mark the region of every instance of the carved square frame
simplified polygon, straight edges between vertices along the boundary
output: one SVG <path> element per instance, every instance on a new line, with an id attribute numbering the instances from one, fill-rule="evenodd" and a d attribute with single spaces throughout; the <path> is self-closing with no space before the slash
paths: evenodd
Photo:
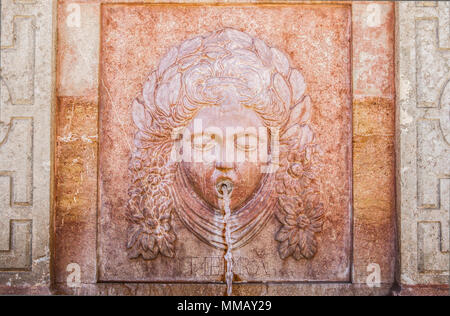
<path id="1" fill-rule="evenodd" d="M 203 283 L 102 283 L 98 281 L 97 259 L 98 139 L 99 61 L 101 6 L 114 3 L 129 4 L 146 4 L 150 1 L 118 1 L 112 0 L 78 1 L 59 1 L 57 11 L 57 21 L 56 84 L 55 187 L 53 221 L 53 288 L 60 294 L 190 295 L 221 295 L 225 292 L 223 284 Z M 235 294 L 240 295 L 271 295 L 320 293 L 324 294 L 389 293 L 393 284 L 396 265 L 395 162 L 395 137 L 394 2 L 350 2 L 291 1 L 247 2 L 233 0 L 219 5 L 247 4 L 256 6 L 269 4 L 298 5 L 329 5 L 336 4 L 349 6 L 352 12 L 351 31 L 352 59 L 353 135 L 353 224 L 352 229 L 353 245 L 351 255 L 351 281 L 340 283 L 293 283 L 241 284 L 235 285 Z M 70 30 L 67 19 L 70 14 L 77 10 L 77 4 L 88 23 L 77 31 Z M 381 274 L 380 287 L 369 287 L 366 282 L 368 277 L 379 268 Z M 78 268 L 81 273 L 80 283 L 67 283 Z M 193 2 L 197 5 L 217 5 L 217 1 L 204 0 Z M 165 3 L 151 1 L 152 4 L 185 5 L 186 1 Z M 82 62 L 77 57 L 81 50 L 86 57 Z"/>

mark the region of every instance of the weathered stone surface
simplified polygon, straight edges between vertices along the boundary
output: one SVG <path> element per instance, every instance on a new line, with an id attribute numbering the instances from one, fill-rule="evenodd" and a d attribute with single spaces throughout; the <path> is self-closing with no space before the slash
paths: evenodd
<path id="1" fill-rule="evenodd" d="M 251 60 L 252 41 L 264 40 L 266 45 L 277 48 L 281 53 L 271 48 L 267 63 L 276 65 L 278 72 L 289 81 L 289 64 L 303 73 L 312 106 L 312 119 L 303 121 L 316 132 L 317 137 L 314 141 L 322 151 L 318 173 L 314 178 L 321 190 L 320 198 L 325 212 L 324 230 L 316 236 L 305 236 L 305 242 L 312 243 L 313 254 L 305 252 L 302 260 L 280 257 L 275 237 L 280 229 L 280 223 L 274 218 L 276 206 L 270 201 L 289 198 L 275 191 L 275 179 L 265 181 L 260 192 L 245 204 L 245 212 L 254 217 L 274 215 L 249 243 L 233 250 L 235 275 L 239 281 L 348 281 L 350 277 L 350 181 L 351 177 L 350 160 L 351 131 L 350 127 L 350 51 L 348 34 L 350 11 L 348 7 L 310 7 L 295 6 L 262 8 L 257 6 L 244 7 L 122 6 L 103 6 L 101 63 L 100 118 L 100 137 L 99 276 L 102 281 L 222 281 L 224 274 L 224 250 L 219 246 L 207 245 L 197 238 L 196 233 L 207 240 L 217 235 L 222 239 L 223 227 L 218 227 L 218 234 L 209 237 L 207 233 L 213 231 L 214 216 L 202 232 L 201 222 L 208 221 L 209 208 L 202 210 L 200 202 L 211 192 L 212 197 L 208 204 L 213 205 L 216 198 L 215 185 L 208 180 L 214 176 L 230 178 L 235 185 L 231 199 L 231 209 L 236 212 L 235 231 L 249 231 L 256 219 L 240 225 L 237 219 L 244 216 L 244 209 L 234 208 L 234 201 L 249 191 L 251 184 L 239 185 L 246 177 L 257 178 L 257 172 L 250 173 L 238 164 L 230 171 L 223 171 L 219 164 L 209 173 L 208 165 L 173 164 L 177 169 L 174 182 L 183 182 L 182 186 L 168 184 L 174 195 L 173 225 L 169 233 L 178 236 L 168 252 L 161 246 L 161 255 L 145 254 L 147 261 L 136 254 L 129 258 L 125 245 L 132 236 L 126 229 L 130 226 L 127 220 L 128 187 L 143 172 L 150 172 L 150 168 L 134 173 L 129 171 L 131 155 L 141 140 L 133 136 L 138 130 L 132 122 L 132 102 L 151 71 L 159 68 L 158 76 L 164 78 L 171 69 L 173 60 L 166 66 L 170 69 L 163 74 L 164 55 L 181 45 L 177 53 L 179 59 L 190 57 L 194 64 L 199 63 L 188 49 L 189 39 L 205 35 L 203 42 L 214 41 L 214 36 L 233 37 L 233 30 L 243 31 L 238 39 L 231 42 L 228 54 L 242 54 L 250 57 L 233 60 L 257 67 L 258 63 Z M 235 104 L 224 102 L 221 113 L 214 117 L 212 100 L 210 106 L 188 120 L 203 118 L 203 125 L 222 126 L 227 117 L 223 112 Z M 244 126 L 242 116 L 250 117 L 254 110 L 244 112 L 238 103 L 232 112 L 235 118 L 227 126 Z M 285 112 L 281 108 L 275 113 L 275 103 L 270 108 L 261 110 L 262 116 L 282 119 Z M 198 189 L 188 181 L 183 181 L 183 170 L 189 170 L 189 176 L 197 177 Z M 225 58 L 223 66 L 228 77 L 239 76 Z M 281 168 L 276 177 L 286 174 L 284 182 L 291 181 L 292 189 L 299 184 Z M 159 90 L 154 92 L 159 105 L 164 86 L 159 84 Z M 289 109 L 299 103 L 295 100 L 283 100 Z M 138 161 L 147 166 L 154 157 L 147 156 Z M 145 206 L 151 209 L 159 196 L 153 193 L 151 202 Z M 250 88 L 259 90 L 268 99 L 261 83 Z M 194 89 L 194 84 L 187 79 L 183 89 Z M 287 156 L 287 149 L 280 149 L 280 157 Z M 186 204 L 178 203 L 179 198 L 193 207 L 188 211 Z M 150 192 L 144 188 L 136 200 Z M 289 83 L 288 91 L 301 88 Z M 153 237 L 144 234 L 138 243 Z M 140 127 L 141 132 L 152 135 L 145 127 Z M 283 62 L 284 54 L 288 56 L 285 71 Z M 271 188 L 270 198 L 264 192 L 265 188 Z M 193 43 L 192 51 L 203 50 Z M 164 135 L 168 131 L 161 129 L 157 135 Z M 233 28 L 220 33 L 223 26 Z M 162 119 L 172 122 L 170 114 Z M 228 93 L 219 84 L 220 93 Z M 193 224 L 189 224 L 189 218 L 197 218 Z M 139 213 L 144 210 L 142 206 L 133 212 Z M 188 98 L 202 98 L 200 93 Z M 263 72 L 265 68 L 261 65 L 256 71 Z M 278 86 L 275 76 L 273 90 Z M 198 200 L 189 201 L 191 194 Z M 158 116 L 152 112 L 155 124 Z M 241 241 L 236 233 L 236 245 Z M 177 118 L 178 122 L 183 120 L 180 114 Z M 214 47 L 222 47 L 219 41 Z M 324 26 L 316 29 L 317 23 Z M 163 159 L 164 155 L 160 153 L 158 158 Z M 318 238 L 317 243 L 309 238 Z M 281 124 L 289 123 L 287 118 Z M 204 174 L 196 169 L 206 170 Z M 307 188 L 313 190 L 312 184 Z"/>
<path id="2" fill-rule="evenodd" d="M 370 273 L 379 268 L 381 284 L 392 284 L 394 280 L 395 264 L 395 207 L 394 203 L 395 195 L 393 188 L 395 183 L 394 120 L 395 107 L 394 102 L 395 93 L 394 80 L 394 8 L 392 3 L 384 2 L 354 2 L 352 6 L 353 16 L 353 67 L 353 208 L 354 212 L 353 231 L 353 268 L 352 283 L 366 284 Z"/>
<path id="3" fill-rule="evenodd" d="M 99 24 L 100 12 L 100 5 L 94 1 L 91 3 L 81 5 L 74 3 L 63 3 L 58 6 L 58 26 L 57 63 L 60 70 L 57 83 L 57 92 L 59 96 L 79 97 L 94 94 L 97 92 L 98 83 L 99 36 L 100 36 Z"/>
<path id="4" fill-rule="evenodd" d="M 140 283 L 101 283 L 97 285 L 84 285 L 79 288 L 69 288 L 63 285 L 58 285 L 55 289 L 55 294 L 74 295 L 98 295 L 121 296 L 222 296 L 226 290 L 225 285 L 221 284 L 162 284 Z M 386 296 L 392 293 L 391 285 L 382 285 L 376 288 L 370 288 L 365 285 L 346 283 L 323 283 L 325 284 L 303 283 L 292 284 L 286 283 L 277 284 L 271 283 L 265 284 L 237 284 L 234 286 L 236 295 L 241 296 L 334 296 Z"/>
<path id="5" fill-rule="evenodd" d="M 448 283 L 449 145 L 449 7 L 448 2 L 401 3 L 397 5 L 398 103 L 397 119 L 398 141 L 398 185 L 399 232 L 395 225 L 394 130 L 395 94 L 394 73 L 394 5 L 390 2 L 311 3 L 305 7 L 293 3 L 276 6 L 255 3 L 234 7 L 244 15 L 233 14 L 233 6 L 180 6 L 175 2 L 162 8 L 176 12 L 171 28 L 161 42 L 155 46 L 152 34 L 144 35 L 158 18 L 139 14 L 140 8 L 157 6 L 128 5 L 136 0 L 103 0 L 57 1 L 58 46 L 52 46 L 52 1 L 4 0 L 2 4 L 0 138 L 0 292 L 9 294 L 46 293 L 49 279 L 50 170 L 55 170 L 54 259 L 54 294 L 126 295 L 223 295 L 226 291 L 225 284 L 173 284 L 101 283 L 102 280 L 149 281 L 148 263 L 141 259 L 138 274 L 126 279 L 130 275 L 126 265 L 119 267 L 119 275 L 106 260 L 120 258 L 126 250 L 127 224 L 124 218 L 128 184 L 127 164 L 123 162 L 124 176 L 111 173 L 97 183 L 98 156 L 107 153 L 103 147 L 98 148 L 98 116 L 101 131 L 114 156 L 105 158 L 111 172 L 132 150 L 135 129 L 122 129 L 132 125 L 131 102 L 140 91 L 148 75 L 169 48 L 196 34 L 202 35 L 219 27 L 232 26 L 242 28 L 282 50 L 306 78 L 308 96 L 313 98 L 315 109 L 312 121 L 320 140 L 325 146 L 326 163 L 336 167 L 322 170 L 322 194 L 331 209 L 319 239 L 319 265 L 308 263 L 296 270 L 296 261 L 266 260 L 268 250 L 278 256 L 274 237 L 278 223 L 275 218 L 253 242 L 264 246 L 256 247 L 251 257 L 236 257 L 236 270 L 241 278 L 234 286 L 235 295 L 327 295 L 448 294 Z M 199 248 L 194 238 L 182 238 L 185 243 L 181 265 L 192 281 L 210 280 L 223 281 L 223 252 L 206 251 L 199 257 L 190 254 Z M 121 209 L 108 213 L 108 219 L 97 203 L 97 188 L 109 187 L 110 196 L 120 200 Z M 51 92 L 54 87 L 57 92 L 55 116 L 55 167 L 50 167 L 51 125 Z M 275 14 L 267 21 L 269 14 L 259 19 L 248 18 L 249 11 L 296 11 L 295 19 L 281 18 Z M 270 280 L 272 271 L 281 281 L 332 280 L 337 283 L 270 283 L 244 284 L 248 281 Z M 368 287 L 366 283 L 374 263 L 380 267 L 381 287 Z M 218 11 L 211 20 L 189 19 L 195 10 L 202 12 Z M 400 289 L 392 286 L 396 260 L 400 262 Z M 67 284 L 78 266 L 80 270 L 80 284 Z M 51 56 L 54 47 L 57 76 L 53 87 Z M 326 180 L 327 176 L 342 180 L 341 188 Z M 184 236 L 191 234 L 180 222 L 176 229 Z M 340 107 L 326 107 L 329 95 Z M 165 273 L 164 281 L 177 280 L 177 275 Z M 114 20 L 125 9 L 134 14 Z M 400 238 L 400 258 L 396 250 L 396 232 Z M 106 13 L 101 29 L 101 3 Z M 303 45 L 316 53 L 302 54 Z M 101 30 L 121 32 L 99 35 Z M 111 108 L 104 99 L 117 101 Z M 125 141 L 130 142 L 130 148 L 120 146 Z M 102 250 L 105 240 L 110 246 Z M 165 27 L 166 20 L 157 23 Z"/>
<path id="6" fill-rule="evenodd" d="M 1 71 L 0 94 L 0 293 L 47 293 L 50 279 L 49 272 L 50 253 L 49 234 L 51 197 L 50 193 L 51 179 L 51 120 L 53 72 L 52 62 L 53 40 L 52 24 L 53 10 L 52 1 L 28 1 L 6 0 L 1 2 L 1 35 L 0 44 L 1 54 L 0 67 Z"/>
<path id="7" fill-rule="evenodd" d="M 80 282 L 87 283 L 96 282 L 96 261 L 89 258 L 95 258 L 96 252 L 96 244 L 91 242 L 96 239 L 96 231 L 95 226 L 97 205 L 97 149 L 98 143 L 97 128 L 98 116 L 97 97 L 59 97 L 57 105 L 56 129 L 55 176 L 56 185 L 55 194 L 55 206 L 56 214 L 55 219 L 54 266 L 57 271 L 65 271 L 69 265 L 74 263 L 78 264 L 83 272 Z M 62 274 L 57 274 L 55 280 L 58 284 L 67 280 Z M 69 242 L 61 242 L 67 238 Z"/>
<path id="8" fill-rule="evenodd" d="M 399 281 L 403 286 L 448 284 L 450 264 L 449 243 L 450 173 L 449 117 L 450 105 L 450 83 L 450 5 L 449 1 L 411 2 L 397 3 L 397 124 L 398 142 L 397 165 L 397 197 L 400 225 L 400 268 Z M 410 287 L 407 292 L 414 293 L 416 287 Z"/>
<path id="9" fill-rule="evenodd" d="M 448 284 L 443 285 L 422 285 L 412 286 L 402 285 L 401 290 L 391 292 L 395 296 L 450 296 Z"/>
<path id="10" fill-rule="evenodd" d="M 97 69 L 92 66 L 96 58 L 102 60 L 100 82 L 100 119 L 103 138 L 100 146 L 100 160 L 109 168 L 99 186 L 119 193 L 112 200 L 119 198 L 120 211 L 110 212 L 106 218 L 101 207 L 99 220 L 101 227 L 99 238 L 110 244 L 108 251 L 100 250 L 102 260 L 97 262 L 94 243 L 86 244 L 97 229 L 95 222 L 90 220 L 75 225 L 80 216 L 96 217 L 95 202 L 88 198 L 95 189 L 89 169 L 97 163 L 95 156 L 80 148 L 75 142 L 62 146 L 60 165 L 71 169 L 70 159 L 76 159 L 80 171 L 64 179 L 65 170 L 61 172 L 61 204 L 62 214 L 73 215 L 74 222 L 66 224 L 57 212 L 56 217 L 59 234 L 56 275 L 58 293 L 89 294 L 210 294 L 225 294 L 225 285 L 162 285 L 122 283 L 97 283 L 97 279 L 114 278 L 116 268 L 122 275 L 121 281 L 130 276 L 126 269 L 108 266 L 108 258 L 119 258 L 126 247 L 120 240 L 127 235 L 127 225 L 123 209 L 127 196 L 120 197 L 129 184 L 125 162 L 122 176 L 115 175 L 115 167 L 133 148 L 134 130 L 123 128 L 132 125 L 131 102 L 139 92 L 149 73 L 168 49 L 188 38 L 185 33 L 202 35 L 210 30 L 205 23 L 197 25 L 189 19 L 181 29 L 176 26 L 196 10 L 203 12 L 224 10 L 208 24 L 214 25 L 219 20 L 228 19 L 240 25 L 249 25 L 249 30 L 262 30 L 249 18 L 238 23 L 239 17 L 232 14 L 233 6 L 209 7 L 157 6 L 130 6 L 122 5 L 104 6 L 103 47 L 98 58 L 91 54 L 81 55 L 83 43 L 76 43 L 78 54 L 63 46 L 72 43 L 76 35 L 68 34 L 65 26 L 59 28 L 59 51 L 69 53 L 69 59 L 58 59 L 58 70 L 60 74 L 58 93 L 64 97 L 59 100 L 61 118 L 69 114 L 73 103 L 81 118 L 94 112 L 92 107 L 96 102 L 95 81 L 90 70 L 86 75 L 87 81 L 80 80 L 71 82 L 68 61 L 78 65 L 90 65 L 86 69 Z M 336 74 L 328 74 L 329 82 L 340 83 L 344 88 L 352 81 L 354 85 L 353 96 L 353 182 L 353 205 L 353 265 L 340 278 L 353 282 L 313 286 L 309 284 L 287 285 L 266 285 L 234 284 L 235 294 L 265 295 L 270 294 L 389 294 L 393 280 L 395 259 L 394 175 L 394 91 L 393 34 L 394 18 L 393 3 L 352 2 L 331 6 L 336 13 L 352 8 L 352 28 L 347 27 L 344 33 L 348 41 L 353 40 L 346 53 L 344 48 L 335 61 L 343 65 L 353 60 L 353 73 L 341 82 Z M 275 47 L 289 47 L 285 50 L 307 80 L 307 94 L 317 94 L 314 105 L 320 107 L 333 85 L 321 84 L 330 60 L 326 58 L 327 50 L 311 56 L 315 61 L 303 62 L 309 54 L 299 54 L 301 47 L 284 23 L 279 27 L 256 34 Z M 205 256 L 188 256 L 180 263 L 185 272 L 189 272 L 192 282 L 223 277 L 223 252 L 215 256 L 210 252 Z M 170 25 L 173 29 L 161 44 L 155 45 L 151 36 L 138 35 L 152 29 L 150 20 L 141 31 L 139 22 L 151 17 L 151 10 L 174 10 L 176 19 Z M 243 277 L 240 281 L 267 279 L 267 270 L 279 269 L 279 265 L 256 258 L 237 258 L 236 268 Z M 334 122 L 343 119 L 339 112 L 327 113 L 330 108 L 315 112 L 312 118 L 318 133 L 324 143 L 331 141 L 340 128 L 332 128 Z M 87 6 L 78 1 L 84 23 L 96 23 L 97 4 L 115 1 L 90 1 Z M 69 289 L 64 283 L 71 272 L 65 268 L 72 262 L 81 267 L 81 284 L 79 288 Z M 371 288 L 365 285 L 374 263 L 380 267 L 381 287 Z M 326 223 L 323 231 L 335 231 L 335 237 L 339 239 L 345 218 Z M 313 278 L 333 267 L 324 264 L 318 270 L 311 264 L 305 278 Z M 276 230 L 269 230 L 258 237 L 258 244 L 266 244 L 268 240 L 273 240 Z M 65 23 L 70 1 L 60 6 L 60 23 Z M 187 254 L 198 250 L 195 240 L 183 237 L 182 242 L 189 244 Z M 145 260 L 139 259 L 142 270 L 136 280 L 146 279 Z M 254 11 L 260 7 L 256 4 L 237 8 L 244 13 Z M 93 132 L 93 123 L 89 117 L 80 126 Z M 260 6 L 265 10 L 292 10 L 283 6 Z M 189 233 L 183 225 L 177 225 L 176 230 L 189 238 Z M 101 155 L 106 153 L 102 141 L 114 150 L 102 160 Z M 89 35 L 88 42 L 97 47 L 95 32 Z M 328 126 L 321 125 L 320 120 L 332 114 L 334 118 L 328 120 Z M 176 280 L 178 276 L 170 271 L 164 278 Z M 113 12 L 117 18 L 127 10 L 134 13 L 112 20 Z M 90 268 L 99 264 L 100 268 L 98 277 Z M 308 10 L 325 10 L 327 6 L 312 6 Z M 280 29 L 283 37 L 269 35 Z M 343 150 L 336 141 L 332 151 Z M 301 37 L 302 46 L 308 44 L 307 37 Z M 126 140 L 130 143 L 130 147 L 118 146 Z M 136 14 L 145 8 L 149 10 L 149 14 Z M 106 238 L 113 230 L 121 233 Z M 82 60 L 85 56 L 93 57 L 87 63 Z M 311 67 L 321 68 L 321 71 L 310 71 Z M 68 204 L 74 197 L 78 197 L 76 203 Z M 63 119 L 58 124 L 67 125 L 68 121 Z M 282 19 L 272 19 L 274 23 L 281 23 Z M 66 134 L 61 127 L 57 135 Z M 108 202 L 107 208 L 118 209 Z M 78 192 L 81 177 L 83 189 Z M 328 202 L 338 203 L 332 197 Z M 305 8 L 298 6 L 299 13 Z M 254 255 L 262 254 L 258 249 Z M 292 275 L 284 279 L 293 280 Z M 292 26 L 302 22 L 294 21 Z M 345 185 L 339 192 L 345 192 Z M 140 50 L 144 45 L 149 49 Z M 119 131 L 115 137 L 114 129 Z"/>

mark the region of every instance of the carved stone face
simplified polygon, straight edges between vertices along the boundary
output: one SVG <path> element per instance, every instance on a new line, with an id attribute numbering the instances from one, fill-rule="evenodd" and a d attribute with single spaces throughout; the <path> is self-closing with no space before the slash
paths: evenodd
<path id="1" fill-rule="evenodd" d="M 311 100 L 305 94 L 305 80 L 298 70 L 291 68 L 284 53 L 245 33 L 232 29 L 223 29 L 187 40 L 177 47 L 173 47 L 162 59 L 157 70 L 153 71 L 144 85 L 143 92 L 133 103 L 133 119 L 139 130 L 135 137 L 136 148 L 131 165 L 133 183 L 130 187 L 128 209 L 130 223 L 128 247 L 131 259 L 141 255 L 147 259 L 154 259 L 160 253 L 168 257 L 174 257 L 176 236 L 172 226 L 173 212 L 177 213 L 179 220 L 199 239 L 218 249 L 239 248 L 251 241 L 278 210 L 277 218 L 283 225 L 277 234 L 280 256 L 284 258 L 291 256 L 298 260 L 313 257 L 317 249 L 314 234 L 320 231 L 323 221 L 323 208 L 318 199 L 313 169 L 315 150 L 313 133 L 308 124 L 311 113 Z M 217 187 L 222 182 L 230 182 L 233 188 L 230 201 L 231 214 L 220 210 L 226 209 Z M 223 233 L 227 222 L 232 228 L 227 242 Z M 183 135 L 181 149 L 178 136 L 181 131 Z"/>
<path id="2" fill-rule="evenodd" d="M 194 121 L 187 127 L 192 135 L 192 151 L 202 156 L 202 162 L 195 162 L 183 161 L 182 166 L 187 178 L 197 195 L 216 209 L 220 209 L 219 200 L 216 187 L 221 181 L 228 180 L 233 184 L 233 189 L 230 206 L 231 210 L 236 210 L 252 197 L 254 192 L 259 188 L 262 179 L 261 164 L 257 158 L 258 146 L 259 139 L 258 134 L 259 129 L 264 127 L 263 122 L 254 111 L 243 107 L 238 104 L 225 104 L 221 106 L 208 107 L 201 109 L 196 117 L 197 122 L 201 122 L 202 130 L 199 134 L 194 127 Z M 242 156 L 241 160 L 237 160 L 238 155 Z M 233 153 L 235 159 L 230 159 Z"/>

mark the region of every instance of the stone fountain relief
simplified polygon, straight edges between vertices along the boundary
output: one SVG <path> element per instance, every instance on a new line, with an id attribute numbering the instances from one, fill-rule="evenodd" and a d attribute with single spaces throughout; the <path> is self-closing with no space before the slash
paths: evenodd
<path id="1" fill-rule="evenodd" d="M 300 71 L 290 68 L 288 60 L 283 53 L 244 33 L 231 29 L 226 29 L 186 41 L 169 51 L 144 86 L 143 97 L 136 100 L 133 107 L 133 119 L 139 130 L 135 138 L 136 150 L 133 155 L 130 169 L 133 175 L 128 206 L 130 223 L 128 246 L 131 258 L 153 259 L 158 255 L 174 257 L 176 234 L 170 222 L 176 214 L 190 231 L 208 245 L 221 249 L 229 249 L 223 237 L 224 227 L 221 187 L 228 184 L 231 195 L 230 205 L 233 249 L 249 243 L 275 213 L 282 225 L 276 237 L 280 257 L 312 258 L 318 249 L 315 234 L 321 232 L 324 216 L 323 205 L 319 201 L 317 184 L 314 180 L 314 164 L 316 148 L 313 142 L 313 133 L 308 125 L 311 109 L 310 98 L 304 95 L 305 83 Z M 175 137 L 180 134 L 184 137 L 181 141 Z M 273 138 L 269 152 L 269 137 Z M 269 130 L 261 133 L 261 127 Z M 186 143 L 177 146 L 176 141 Z"/>
<path id="2" fill-rule="evenodd" d="M 207 245 L 226 251 L 227 275 L 232 275 L 232 251 L 249 243 L 274 215 L 281 224 L 275 237 L 280 258 L 311 259 L 317 252 L 316 234 L 321 232 L 324 219 L 324 209 L 319 197 L 319 188 L 315 178 L 316 157 L 317 149 L 314 143 L 314 135 L 308 123 L 311 115 L 311 100 L 305 93 L 305 81 L 298 69 L 292 69 L 284 53 L 245 33 L 232 29 L 222 29 L 207 35 L 189 39 L 169 51 L 144 85 L 143 95 L 135 100 L 132 116 L 138 129 L 135 139 L 136 148 L 131 163 L 132 182 L 129 192 L 128 213 L 129 225 L 127 246 L 130 258 L 154 259 L 159 255 L 171 258 L 176 256 L 177 233 L 172 226 L 173 217 L 177 216 L 190 232 Z"/>
<path id="3" fill-rule="evenodd" d="M 208 33 L 190 34 L 167 50 L 147 73 L 137 97 L 119 113 L 129 124 L 111 127 L 119 132 L 111 133 L 107 114 L 101 124 L 105 139 L 114 137 L 119 143 L 125 134 L 129 139 L 117 155 L 108 155 L 100 170 L 103 190 L 100 218 L 100 279 L 104 281 L 213 282 L 227 282 L 230 295 L 232 282 L 348 280 L 348 248 L 333 244 L 333 234 L 343 228 L 332 227 L 339 212 L 325 192 L 329 145 L 321 143 L 314 130 L 325 128 L 313 120 L 314 112 L 322 107 L 315 104 L 307 91 L 308 83 L 300 70 L 292 65 L 290 55 L 257 37 L 233 28 L 218 28 Z M 108 176 L 117 164 L 123 165 L 120 175 Z M 114 152 L 114 144 L 104 141 L 104 152 Z M 112 193 L 116 185 L 128 195 Z M 330 168 L 349 167 L 345 160 L 342 165 Z M 339 263 L 330 269 L 329 265 L 333 260 Z M 341 179 L 344 187 L 348 179 Z"/>

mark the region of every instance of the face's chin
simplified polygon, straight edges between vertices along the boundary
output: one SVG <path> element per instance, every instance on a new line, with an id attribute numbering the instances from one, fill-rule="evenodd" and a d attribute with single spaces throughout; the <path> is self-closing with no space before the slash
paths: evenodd
<path id="1" fill-rule="evenodd" d="M 196 163 L 188 163 L 182 162 L 182 170 L 187 178 L 189 183 L 198 197 L 202 199 L 215 209 L 221 209 L 221 204 L 217 189 L 217 185 L 224 182 L 231 183 L 233 188 L 230 201 L 230 209 L 235 212 L 246 203 L 254 194 L 258 189 L 260 185 L 262 177 L 258 166 L 252 163 L 239 163 L 236 167 L 225 172 L 214 167 L 214 164 Z"/>

